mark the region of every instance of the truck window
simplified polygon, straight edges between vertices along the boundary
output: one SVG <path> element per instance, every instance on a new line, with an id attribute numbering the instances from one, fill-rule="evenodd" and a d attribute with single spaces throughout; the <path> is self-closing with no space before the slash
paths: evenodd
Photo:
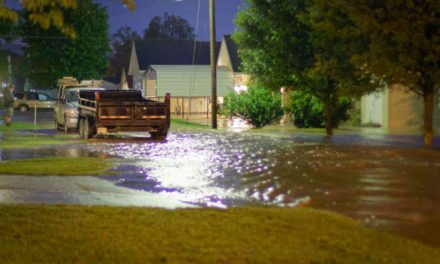
<path id="1" fill-rule="evenodd" d="M 78 102 L 78 93 L 75 91 L 70 91 L 67 95 L 67 102 L 71 103 L 74 102 Z"/>
<path id="2" fill-rule="evenodd" d="M 48 100 L 48 96 L 44 94 L 39 93 L 38 96 L 38 100 L 43 101 L 47 101 Z"/>

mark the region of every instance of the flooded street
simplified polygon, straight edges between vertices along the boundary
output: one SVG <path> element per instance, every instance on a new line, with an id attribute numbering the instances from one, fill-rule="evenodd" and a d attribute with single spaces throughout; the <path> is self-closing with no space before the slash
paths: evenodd
<path id="1" fill-rule="evenodd" d="M 338 212 L 358 220 L 369 226 L 413 238 L 434 246 L 440 246 L 440 190 L 440 153 L 437 140 L 435 149 L 420 148 L 421 138 L 413 136 L 370 136 L 359 134 L 337 135 L 330 139 L 317 135 L 279 133 L 275 136 L 258 135 L 251 133 L 222 132 L 172 132 L 164 143 L 141 140 L 95 139 L 86 144 L 32 150 L 1 150 L 1 160 L 41 156 L 100 156 L 117 157 L 113 169 L 101 177 L 119 186 L 155 193 L 164 193 L 189 204 L 221 208 L 233 206 L 263 205 L 287 207 L 305 206 Z"/>
<path id="2" fill-rule="evenodd" d="M 220 208 L 253 204 L 273 205 L 286 207 L 307 206 L 335 211 L 349 216 L 381 230 L 386 230 L 421 240 L 432 245 L 440 246 L 440 232 L 437 227 L 440 223 L 440 151 L 413 147 L 418 142 L 410 137 L 382 137 L 378 136 L 368 137 L 344 135 L 334 137 L 331 141 L 324 144 L 322 136 L 304 135 L 291 135 L 272 138 L 263 136 L 234 133 L 171 133 L 167 142 L 157 143 L 96 142 L 87 146 L 91 153 L 96 152 L 124 158 L 115 168 L 119 176 L 106 177 L 119 185 L 151 192 L 164 192 L 174 194 L 178 199 L 189 203 Z"/>

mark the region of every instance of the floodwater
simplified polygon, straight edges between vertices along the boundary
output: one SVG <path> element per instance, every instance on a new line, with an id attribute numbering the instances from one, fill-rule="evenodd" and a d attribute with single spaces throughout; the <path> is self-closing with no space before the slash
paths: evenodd
<path id="1" fill-rule="evenodd" d="M 338 135 L 328 138 L 318 135 L 292 134 L 279 134 L 275 136 L 257 135 L 250 133 L 218 132 L 172 132 L 164 143 L 141 140 L 95 139 L 86 145 L 73 145 L 69 150 L 54 148 L 38 151 L 40 155 L 77 156 L 99 156 L 120 157 L 110 173 L 101 176 L 119 186 L 157 193 L 166 193 L 183 202 L 210 207 L 225 208 L 232 206 L 263 205 L 286 207 L 308 206 L 338 212 L 358 220 L 369 226 L 406 236 L 434 246 L 440 246 L 440 154 L 438 138 L 433 149 L 421 148 L 422 138 L 414 136 L 394 136 L 354 134 Z M 34 150 L 18 153 L 3 150 L 0 159 L 35 156 Z"/>
<path id="2" fill-rule="evenodd" d="M 237 133 L 171 133 L 167 142 L 155 143 L 97 142 L 88 146 L 89 150 L 125 158 L 128 162 L 116 165 L 115 170 L 120 172 L 118 177 L 108 177 L 119 185 L 154 192 L 165 192 L 174 194 L 179 200 L 191 203 L 220 208 L 253 204 L 262 204 L 286 207 L 307 206 L 335 211 L 349 216 L 381 230 L 386 230 L 421 240 L 432 245 L 440 246 L 440 192 L 440 150 L 419 148 L 418 137 L 341 135 L 329 139 L 316 135 L 283 135 L 276 137 L 259 136 Z"/>

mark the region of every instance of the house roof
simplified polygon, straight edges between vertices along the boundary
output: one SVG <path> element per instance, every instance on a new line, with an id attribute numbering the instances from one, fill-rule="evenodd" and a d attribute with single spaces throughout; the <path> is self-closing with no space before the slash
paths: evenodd
<path id="1" fill-rule="evenodd" d="M 224 39 L 229 55 L 231 64 L 234 72 L 241 72 L 241 61 L 238 55 L 238 47 L 233 40 L 232 40 L 230 35 L 226 35 L 225 34 Z"/>
<path id="2" fill-rule="evenodd" d="M 210 43 L 208 42 L 196 41 L 195 56 L 193 56 L 194 52 L 194 40 L 157 40 L 149 39 L 145 40 L 143 39 L 135 41 L 136 53 L 139 65 L 139 69 L 145 69 L 152 64 L 159 65 L 210 65 Z M 216 42 L 216 59 L 218 55 L 220 46 L 220 42 Z"/>

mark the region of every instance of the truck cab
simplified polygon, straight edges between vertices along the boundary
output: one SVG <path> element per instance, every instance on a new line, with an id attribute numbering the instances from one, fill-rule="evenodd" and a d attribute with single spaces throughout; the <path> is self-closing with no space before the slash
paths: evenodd
<path id="1" fill-rule="evenodd" d="M 59 86 L 57 95 L 57 99 L 54 108 L 54 121 L 56 129 L 62 131 L 66 133 L 70 130 L 77 130 L 78 128 L 79 115 L 78 106 L 78 97 L 80 91 L 96 91 L 105 90 L 104 88 L 97 86 L 101 84 L 99 81 L 86 81 L 78 82 L 75 78 L 71 77 L 65 77 L 58 81 Z"/>

